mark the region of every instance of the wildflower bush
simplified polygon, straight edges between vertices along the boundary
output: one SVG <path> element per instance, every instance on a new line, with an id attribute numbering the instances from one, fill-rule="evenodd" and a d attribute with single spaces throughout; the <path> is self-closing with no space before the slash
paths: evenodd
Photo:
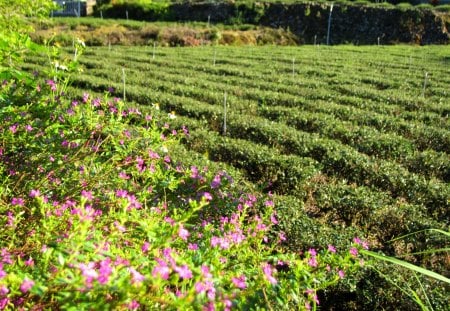
<path id="1" fill-rule="evenodd" d="M 277 309 L 315 309 L 319 303 L 318 293 L 334 285 L 360 269 L 362 262 L 358 256 L 359 250 L 368 246 L 356 238 L 350 249 L 337 249 L 331 244 L 320 249 L 309 249 L 287 252 L 283 247 L 285 236 L 277 227 L 278 219 L 271 196 L 263 197 L 242 191 L 225 171 L 218 172 L 174 161 L 170 152 L 182 138 L 190 138 L 186 127 L 174 128 L 168 123 L 177 116 L 162 114 L 156 107 L 146 115 L 116 98 L 96 98 L 87 93 L 81 98 L 71 100 L 65 96 L 67 82 L 64 72 L 74 72 L 83 47 L 79 41 L 74 60 L 65 66 L 56 63 L 51 74 L 42 76 L 36 72 L 33 81 L 12 77 L 2 82 L 0 101 L 0 176 L 0 225 L 3 229 L 0 233 L 0 309 L 63 309 L 76 310 L 111 309 L 125 310 L 148 309 L 227 309 L 270 308 Z"/>

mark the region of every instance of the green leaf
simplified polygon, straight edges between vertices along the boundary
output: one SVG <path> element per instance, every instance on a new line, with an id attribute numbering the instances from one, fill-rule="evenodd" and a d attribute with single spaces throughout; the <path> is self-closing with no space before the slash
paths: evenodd
<path id="1" fill-rule="evenodd" d="M 396 238 L 389 241 L 390 242 L 396 241 L 403 238 L 419 233 L 428 231 L 440 233 L 448 237 L 450 237 L 450 232 L 449 232 L 442 230 L 433 228 L 429 228 L 429 229 L 420 230 L 415 232 L 410 233 Z"/>
<path id="2" fill-rule="evenodd" d="M 450 284 L 450 279 L 444 276 L 437 273 L 421 267 L 412 264 L 393 257 L 385 256 L 371 251 L 365 250 L 360 250 L 360 253 L 372 257 L 376 259 L 381 260 L 395 264 L 416 272 Z"/>

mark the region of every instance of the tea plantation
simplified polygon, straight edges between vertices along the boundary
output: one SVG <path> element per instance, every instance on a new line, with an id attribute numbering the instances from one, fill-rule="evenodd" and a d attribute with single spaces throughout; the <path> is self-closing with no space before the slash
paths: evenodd
<path id="1" fill-rule="evenodd" d="M 81 97 L 85 90 L 90 90 L 101 99 L 106 91 L 124 100 L 126 106 L 136 108 L 143 113 L 159 110 L 171 118 L 171 125 L 180 130 L 184 125 L 190 131 L 174 156 L 201 165 L 220 167 L 239 178 L 245 187 L 264 193 L 272 193 L 280 222 L 278 226 L 288 235 L 284 248 L 296 251 L 327 244 L 344 245 L 354 235 L 365 236 L 372 250 L 400 258 L 444 275 L 448 274 L 448 238 L 427 229 L 448 231 L 450 199 L 450 49 L 446 46 L 316 46 L 291 47 L 250 47 L 204 46 L 192 48 L 166 48 L 155 46 L 132 47 L 114 46 L 89 48 L 80 60 L 84 72 L 73 77 L 69 91 L 71 95 Z M 334 305 L 350 309 L 352 301 L 359 306 L 390 306 L 397 301 L 401 305 L 397 309 L 415 308 L 392 283 L 403 289 L 424 284 L 436 309 L 445 309 L 447 287 L 441 282 L 427 280 L 397 266 L 381 263 L 374 269 L 361 274 L 356 285 L 341 285 L 330 292 L 321 293 L 326 308 Z M 31 56 L 24 69 L 41 71 L 48 66 L 48 58 Z M 67 48 L 60 58 L 69 57 L 74 51 Z"/>

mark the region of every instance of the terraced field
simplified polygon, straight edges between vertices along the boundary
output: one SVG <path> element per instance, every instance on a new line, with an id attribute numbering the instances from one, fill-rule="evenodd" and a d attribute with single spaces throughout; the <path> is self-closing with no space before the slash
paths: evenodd
<path id="1" fill-rule="evenodd" d="M 350 46 L 254 47 L 223 47 L 167 48 L 113 46 L 89 48 L 81 61 L 86 71 L 74 80 L 73 93 L 88 89 L 100 94 L 113 87 L 117 96 L 145 111 L 157 104 L 163 111 L 176 113 L 175 123 L 189 127 L 191 138 L 184 143 L 187 151 L 233 166 L 261 191 L 271 191 L 278 195 L 280 213 L 284 213 L 284 225 L 293 247 L 338 239 L 360 231 L 371 240 L 373 248 L 398 256 L 433 248 L 448 247 L 448 242 L 439 237 L 420 234 L 392 243 L 387 241 L 398 236 L 428 228 L 448 229 L 450 197 L 450 48 L 443 46 L 414 47 L 410 46 L 385 46 L 363 47 Z M 445 256 L 438 257 L 428 254 L 415 255 L 416 262 L 441 272 L 446 270 Z M 35 69 L 38 64 L 45 65 L 45 60 L 36 58 L 28 66 Z"/>

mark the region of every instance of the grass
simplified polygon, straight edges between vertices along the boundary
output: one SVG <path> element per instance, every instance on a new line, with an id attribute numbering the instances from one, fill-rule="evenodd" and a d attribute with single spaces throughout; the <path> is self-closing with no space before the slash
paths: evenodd
<path id="1" fill-rule="evenodd" d="M 35 41 L 42 43 L 52 40 L 56 41 L 61 46 L 73 46 L 73 37 L 82 38 L 88 45 L 99 46 L 107 46 L 111 44 L 134 45 L 147 45 L 156 42 L 160 45 L 167 46 L 191 46 L 220 44 L 225 45 L 255 45 L 268 44 L 293 45 L 298 42 L 298 38 L 287 30 L 275 29 L 253 25 L 231 25 L 215 24 L 211 26 L 203 22 L 187 22 L 183 23 L 167 22 L 145 22 L 129 20 L 102 19 L 90 17 L 80 18 L 55 18 L 43 24 L 36 24 L 37 30 L 31 35 Z"/>

